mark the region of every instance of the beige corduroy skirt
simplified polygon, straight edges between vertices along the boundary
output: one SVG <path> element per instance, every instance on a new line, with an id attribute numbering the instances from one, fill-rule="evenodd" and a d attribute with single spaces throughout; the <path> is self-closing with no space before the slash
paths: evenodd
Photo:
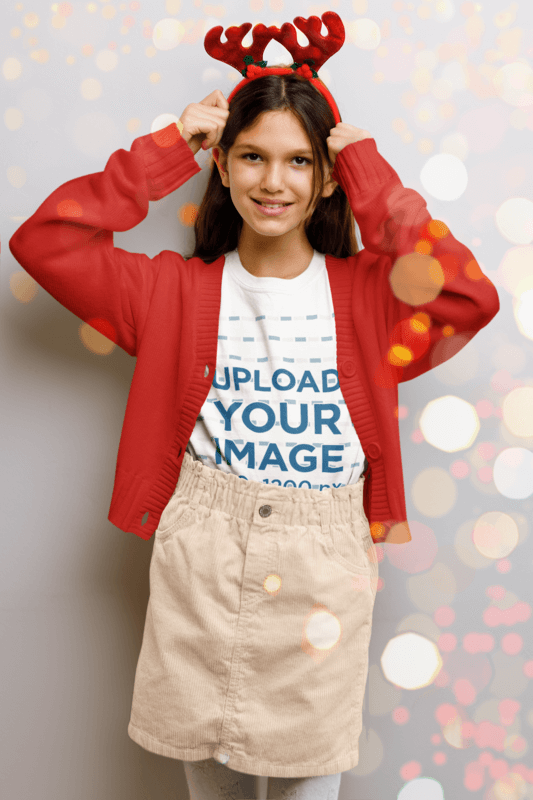
<path id="1" fill-rule="evenodd" d="M 142 642 L 135 678 L 128 735 L 146 751 L 185 761 L 213 758 L 242 773 L 275 777 L 306 777 L 342 773 L 358 764 L 363 702 L 368 672 L 368 655 L 378 578 L 377 554 L 363 507 L 364 473 L 354 485 L 320 490 L 261 484 L 206 466 L 185 452 L 176 490 L 164 510 L 155 534 L 149 574 L 150 593 Z"/>

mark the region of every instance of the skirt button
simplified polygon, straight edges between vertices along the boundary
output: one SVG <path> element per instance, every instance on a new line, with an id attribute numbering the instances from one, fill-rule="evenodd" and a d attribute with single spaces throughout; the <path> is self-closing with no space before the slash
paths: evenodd
<path id="1" fill-rule="evenodd" d="M 272 512 L 272 508 L 268 505 L 262 505 L 259 510 L 259 514 L 263 517 L 268 517 Z"/>

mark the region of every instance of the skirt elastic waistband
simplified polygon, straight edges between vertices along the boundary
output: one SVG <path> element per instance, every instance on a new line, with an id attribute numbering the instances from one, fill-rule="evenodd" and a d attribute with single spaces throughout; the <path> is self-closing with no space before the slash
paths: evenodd
<path id="1" fill-rule="evenodd" d="M 307 488 L 285 487 L 245 480 L 231 473 L 205 466 L 201 461 L 195 459 L 186 451 L 184 456 L 178 481 L 174 494 L 179 493 L 186 496 L 195 505 L 201 504 L 249 521 L 264 505 L 275 512 L 275 518 L 287 525 L 319 525 L 327 512 L 330 524 L 359 521 L 364 514 L 363 506 L 364 472 L 356 483 L 341 487 L 330 487 L 320 490 Z"/>

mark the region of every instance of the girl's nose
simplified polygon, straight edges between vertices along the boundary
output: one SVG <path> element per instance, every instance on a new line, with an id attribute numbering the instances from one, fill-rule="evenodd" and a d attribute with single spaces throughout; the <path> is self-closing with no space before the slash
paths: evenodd
<path id="1" fill-rule="evenodd" d="M 285 180 L 282 167 L 278 167 L 274 165 L 274 166 L 265 167 L 262 177 L 261 184 L 269 188 L 270 191 L 283 187 Z"/>

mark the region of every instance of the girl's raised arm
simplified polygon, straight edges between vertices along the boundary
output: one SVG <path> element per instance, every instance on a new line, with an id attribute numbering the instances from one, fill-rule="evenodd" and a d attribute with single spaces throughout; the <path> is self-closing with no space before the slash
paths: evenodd
<path id="1" fill-rule="evenodd" d="M 425 200 L 418 192 L 403 185 L 398 175 L 377 150 L 375 138 L 364 137 L 361 141 L 349 143 L 337 152 L 332 177 L 343 187 L 360 230 L 364 249 L 356 257 L 354 297 L 365 307 L 381 310 L 373 328 L 368 330 L 368 347 L 379 338 L 379 359 L 373 379 L 384 385 L 413 379 L 452 357 L 483 327 L 489 323 L 499 310 L 499 298 L 496 288 L 482 271 L 470 250 L 456 239 L 444 223 L 431 217 Z"/>
<path id="2" fill-rule="evenodd" d="M 131 253 L 113 246 L 113 232 L 129 230 L 139 224 L 148 214 L 150 200 L 158 200 L 176 189 L 201 170 L 176 124 L 172 123 L 164 129 L 135 139 L 129 151 L 121 149 L 111 155 L 103 171 L 73 179 L 58 187 L 15 232 L 8 243 L 15 258 L 38 283 L 64 306 L 132 355 L 136 355 L 139 338 L 142 332 L 153 288 L 157 280 L 161 264 L 161 254 L 151 258 L 144 254 Z"/>

